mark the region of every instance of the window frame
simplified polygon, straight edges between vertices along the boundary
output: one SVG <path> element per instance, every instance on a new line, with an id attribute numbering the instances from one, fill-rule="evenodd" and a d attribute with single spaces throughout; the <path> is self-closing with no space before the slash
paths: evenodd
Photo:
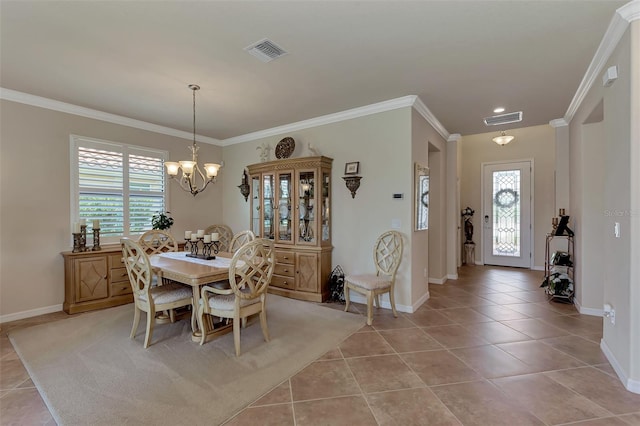
<path id="1" fill-rule="evenodd" d="M 123 236 L 100 236 L 101 244 L 117 244 L 122 237 L 139 236 L 145 231 L 130 233 L 130 222 L 129 199 L 131 194 L 135 195 L 141 192 L 130 190 L 129 173 L 129 155 L 134 155 L 152 157 L 156 156 L 162 160 L 163 164 L 170 158 L 168 150 L 162 150 L 136 145 L 71 134 L 70 141 L 70 229 L 73 229 L 75 223 L 80 220 L 79 193 L 80 195 L 78 152 L 78 147 L 86 147 L 122 153 L 123 157 L 123 185 L 122 189 L 123 203 Z M 170 192 L 168 178 L 163 169 L 163 197 L 164 211 L 169 211 Z"/>

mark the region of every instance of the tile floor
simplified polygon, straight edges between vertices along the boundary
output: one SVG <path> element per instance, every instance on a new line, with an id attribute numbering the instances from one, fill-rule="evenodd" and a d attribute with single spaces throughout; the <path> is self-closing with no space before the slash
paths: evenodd
<path id="1" fill-rule="evenodd" d="M 467 266 L 459 270 L 459 279 L 442 285 L 430 285 L 431 298 L 416 312 L 394 318 L 388 310 L 376 310 L 372 327 L 366 326 L 229 420 L 227 426 L 250 425 L 459 425 L 504 426 L 536 425 L 617 426 L 640 425 L 640 395 L 626 391 L 598 347 L 602 332 L 602 319 L 578 314 L 573 306 L 547 301 L 540 287 L 542 272 L 505 268 Z M 52 314 L 2 325 L 0 340 L 0 425 L 55 424 L 5 334 L 12 329 L 64 318 L 66 314 Z M 364 315 L 365 306 L 352 304 L 353 313 Z M 341 305 L 326 305 L 340 310 Z"/>

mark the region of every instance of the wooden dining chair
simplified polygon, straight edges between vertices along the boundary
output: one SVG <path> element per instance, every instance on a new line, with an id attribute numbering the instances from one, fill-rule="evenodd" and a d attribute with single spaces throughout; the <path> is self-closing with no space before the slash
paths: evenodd
<path id="1" fill-rule="evenodd" d="M 255 240 L 255 234 L 250 230 L 244 230 L 234 235 L 229 245 L 229 252 L 234 253 L 242 246 L 247 243 Z"/>
<path id="2" fill-rule="evenodd" d="M 229 226 L 221 224 L 216 224 L 208 226 L 205 230 L 205 234 L 218 233 L 219 235 L 219 243 L 218 250 L 224 252 L 229 252 L 230 244 L 233 237 L 233 231 Z"/>
<path id="3" fill-rule="evenodd" d="M 346 306 L 344 311 L 348 311 L 350 304 L 350 289 L 366 296 L 367 300 L 367 324 L 371 326 L 373 315 L 373 301 L 375 300 L 376 307 L 380 308 L 379 295 L 388 292 L 394 317 L 398 317 L 395 306 L 394 290 L 396 274 L 402 258 L 403 246 L 402 235 L 396 231 L 387 231 L 378 237 L 373 249 L 373 257 L 376 270 L 376 274 L 368 274 L 346 275 L 344 281 L 344 287 Z"/>
<path id="4" fill-rule="evenodd" d="M 128 238 L 121 238 L 121 245 L 124 261 L 132 288 L 134 299 L 134 318 L 130 338 L 134 338 L 139 324 L 141 310 L 147 313 L 146 331 L 144 343 L 144 348 L 148 348 L 152 338 L 156 312 L 192 305 L 193 300 L 191 288 L 174 282 L 159 286 L 152 286 L 152 280 L 154 273 L 148 256 L 142 246 Z"/>
<path id="5" fill-rule="evenodd" d="M 166 252 L 175 252 L 179 251 L 178 243 L 170 233 L 164 230 L 153 229 L 145 232 L 139 238 L 138 243 L 145 251 L 145 253 L 149 256 Z M 165 313 L 159 313 L 159 320 L 164 322 L 169 321 L 172 323 L 175 322 L 175 310 L 170 310 Z M 162 277 L 160 284 L 171 284 L 173 281 Z"/>
<path id="6" fill-rule="evenodd" d="M 273 241 L 262 239 L 257 239 L 242 246 L 234 255 L 231 261 L 229 271 L 229 282 L 232 288 L 222 289 L 210 286 L 204 286 L 201 290 L 201 302 L 198 308 L 198 320 L 200 328 L 203 329 L 206 320 L 205 315 L 212 315 L 223 318 L 229 318 L 233 320 L 234 343 L 236 356 L 240 356 L 240 338 L 241 320 L 255 314 L 260 314 L 260 324 L 265 341 L 269 341 L 266 313 L 266 304 L 267 290 L 272 277 L 275 265 L 275 254 Z M 205 343 L 206 337 L 203 333 L 200 345 Z"/>
<path id="7" fill-rule="evenodd" d="M 140 236 L 138 242 L 145 251 L 147 255 L 151 255 L 166 252 L 175 252 L 179 250 L 178 244 L 174 237 L 168 231 L 154 229 L 147 231 Z"/>

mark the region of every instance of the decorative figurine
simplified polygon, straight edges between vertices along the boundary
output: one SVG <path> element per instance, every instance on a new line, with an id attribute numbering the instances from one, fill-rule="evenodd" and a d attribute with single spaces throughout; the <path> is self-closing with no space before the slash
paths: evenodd
<path id="1" fill-rule="evenodd" d="M 265 162 L 268 161 L 269 157 L 269 153 L 271 148 L 268 144 L 264 143 L 263 143 L 255 149 L 260 150 L 260 156 L 261 162 Z"/>
<path id="2" fill-rule="evenodd" d="M 465 243 L 473 243 L 473 224 L 471 220 L 475 212 L 474 210 L 468 207 L 463 210 L 461 214 L 463 218 L 464 224 L 464 230 L 466 239 Z"/>

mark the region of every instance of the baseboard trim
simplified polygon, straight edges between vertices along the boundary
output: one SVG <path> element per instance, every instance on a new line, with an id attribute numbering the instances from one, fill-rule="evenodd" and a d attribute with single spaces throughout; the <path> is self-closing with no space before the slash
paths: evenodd
<path id="1" fill-rule="evenodd" d="M 629 378 L 611 350 L 603 339 L 601 339 L 600 347 L 603 352 L 625 388 L 629 391 L 640 395 L 640 381 Z"/>
<path id="2" fill-rule="evenodd" d="M 0 315 L 0 324 L 23 319 L 56 312 L 61 312 L 63 307 L 61 304 L 45 307 L 9 314 L 4 315 Z"/>
<path id="3" fill-rule="evenodd" d="M 449 274 L 448 273 L 447 278 L 452 280 L 456 280 L 458 279 L 458 275 L 457 273 L 455 274 Z"/>
<path id="4" fill-rule="evenodd" d="M 545 270 L 544 266 L 534 266 L 530 269 L 533 270 L 539 271 L 543 271 Z"/>
<path id="5" fill-rule="evenodd" d="M 587 308 L 582 306 L 577 299 L 574 298 L 574 304 L 580 314 L 602 317 L 604 313 L 602 309 L 591 308 Z"/>
<path id="6" fill-rule="evenodd" d="M 438 279 L 439 278 L 429 278 L 428 281 L 429 284 L 437 284 L 441 285 L 446 283 L 447 279 L 447 275 L 443 277 Z"/>

